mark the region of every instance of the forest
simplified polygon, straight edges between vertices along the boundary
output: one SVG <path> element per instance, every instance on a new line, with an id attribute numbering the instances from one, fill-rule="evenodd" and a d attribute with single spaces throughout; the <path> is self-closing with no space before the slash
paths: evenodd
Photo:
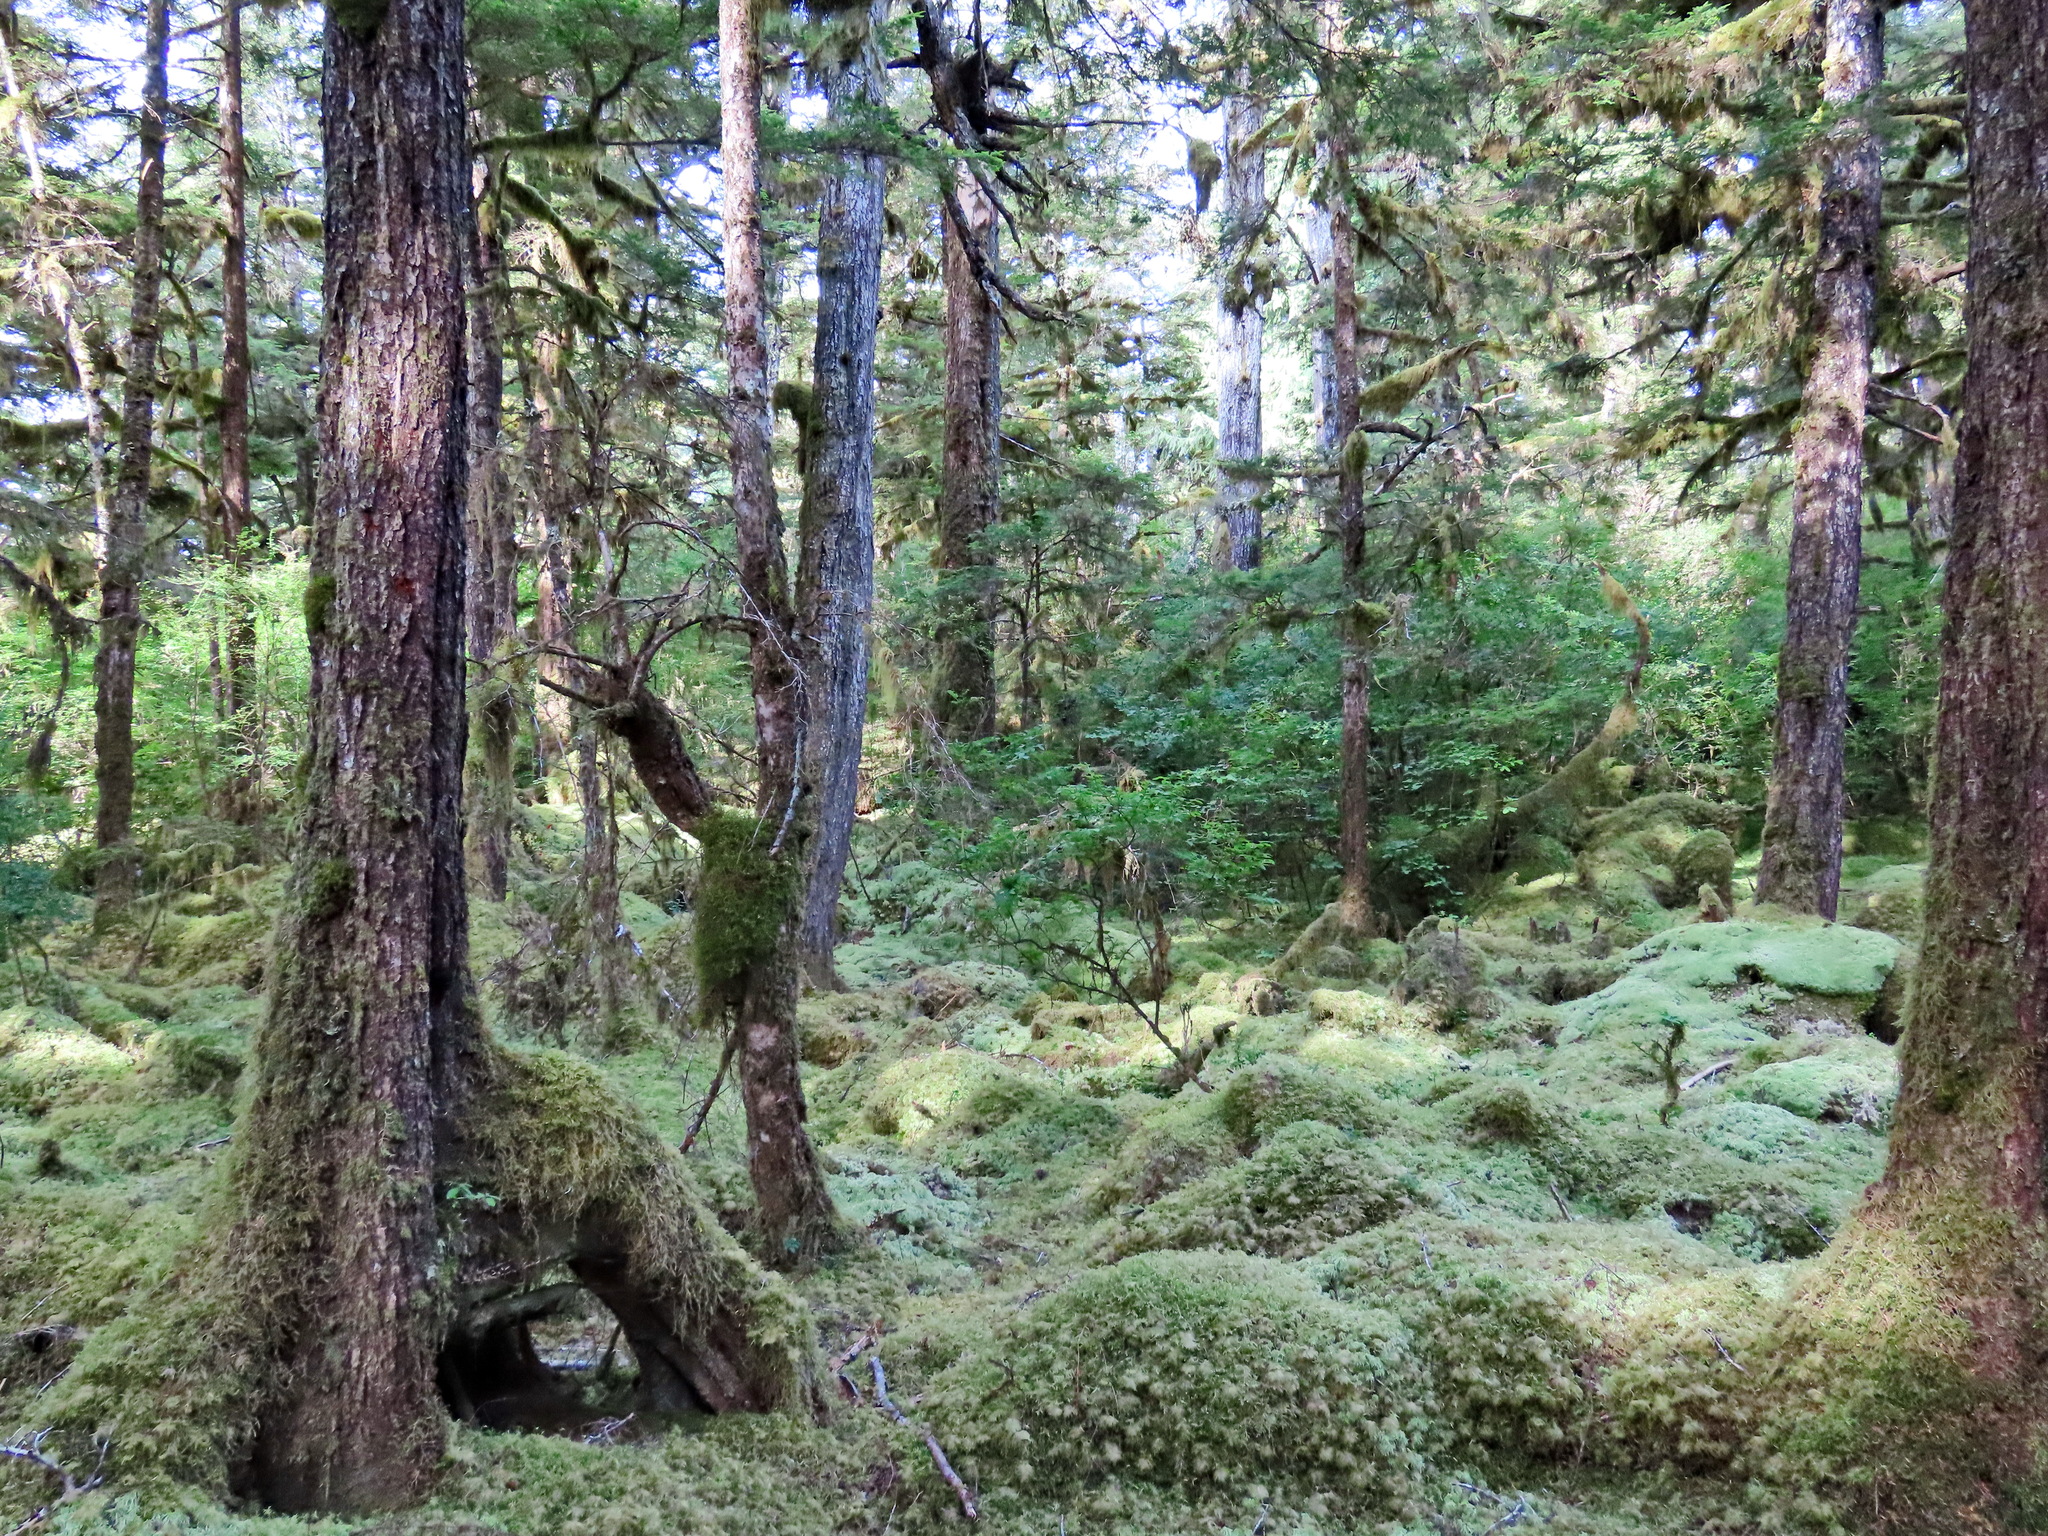
<path id="1" fill-rule="evenodd" d="M 2048 2 L 2034 0 L 515 0 L 0 0 L 0 1536 L 883 1536 L 975 1527 L 1012 1536 L 1831 1536 L 2048 1530 L 2048 262 Z"/>

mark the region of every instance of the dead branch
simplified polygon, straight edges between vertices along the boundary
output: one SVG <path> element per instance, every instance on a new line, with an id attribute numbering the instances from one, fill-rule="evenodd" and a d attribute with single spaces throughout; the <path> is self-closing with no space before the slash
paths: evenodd
<path id="1" fill-rule="evenodd" d="M 958 1496 L 965 1517 L 970 1520 L 978 1519 L 978 1508 L 972 1493 L 954 1470 L 933 1433 L 913 1425 L 888 1397 L 885 1372 L 878 1351 L 870 1357 L 876 1402 L 899 1426 L 921 1434 L 941 1476 Z"/>

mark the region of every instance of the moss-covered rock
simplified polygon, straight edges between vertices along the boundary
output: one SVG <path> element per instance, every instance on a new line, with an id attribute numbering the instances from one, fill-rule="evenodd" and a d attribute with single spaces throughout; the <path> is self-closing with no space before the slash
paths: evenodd
<path id="1" fill-rule="evenodd" d="M 941 1370 L 925 1400 L 925 1411 L 945 1427 L 949 1449 L 964 1475 L 982 1486 L 1059 1499 L 1114 1478 L 1162 1484 L 1234 1506 L 1274 1495 L 1332 1495 L 1359 1512 L 1384 1506 L 1411 1485 L 1424 1466 L 1419 1444 L 1427 1434 L 1420 1377 L 1403 1330 L 1388 1314 L 1331 1300 L 1294 1266 L 1232 1254 L 1161 1253 L 1082 1273 L 1069 1285 L 998 1323 L 994 1335 Z"/>
<path id="2" fill-rule="evenodd" d="M 1820 1054 L 1760 1066 L 1730 1086 L 1732 1095 L 1784 1110 L 1812 1121 L 1845 1121 L 1877 1130 L 1887 1126 L 1898 1091 L 1897 1063 L 1881 1042 L 1849 1039 Z"/>
<path id="3" fill-rule="evenodd" d="M 1217 1111 L 1242 1150 L 1248 1152 L 1287 1125 L 1308 1120 L 1322 1121 L 1348 1131 L 1369 1135 L 1384 1131 L 1390 1123 L 1390 1113 L 1366 1080 L 1340 1068 L 1318 1067 L 1290 1055 L 1271 1054 L 1234 1073 L 1217 1094 Z"/>
<path id="4" fill-rule="evenodd" d="M 1299 1121 L 1283 1127 L 1248 1158 L 1163 1197 L 1133 1220 L 1120 1223 L 1108 1241 L 1112 1253 L 1127 1254 L 1162 1249 L 1218 1248 L 1283 1257 L 1307 1256 L 1347 1235 L 1395 1218 L 1429 1202 L 1417 1179 L 1349 1133 L 1319 1121 Z"/>

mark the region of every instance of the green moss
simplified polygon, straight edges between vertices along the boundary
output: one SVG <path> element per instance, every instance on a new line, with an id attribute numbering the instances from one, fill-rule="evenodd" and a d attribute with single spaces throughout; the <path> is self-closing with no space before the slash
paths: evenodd
<path id="1" fill-rule="evenodd" d="M 1898 1091 L 1898 1068 L 1889 1050 L 1875 1041 L 1845 1040 L 1825 1053 L 1759 1067 L 1730 1086 L 1731 1094 L 1817 1121 L 1847 1121 L 1875 1129 L 1887 1126 Z"/>
<path id="2" fill-rule="evenodd" d="M 1146 1255 L 1084 1274 L 1020 1313 L 999 1319 L 993 1334 L 946 1366 L 925 1395 L 925 1406 L 964 1475 L 1002 1499 L 1069 1498 L 1082 1489 L 1124 1479 L 1179 1488 L 1204 1501 L 1257 1504 L 1274 1493 L 1336 1496 L 1358 1513 L 1398 1496 L 1422 1471 L 1420 1444 L 1427 1434 L 1420 1380 L 1403 1330 L 1386 1314 L 1331 1300 L 1296 1267 L 1232 1254 Z"/>
<path id="3" fill-rule="evenodd" d="M 1670 930 L 1643 943 L 1628 958 L 1639 963 L 1635 973 L 1681 987 L 1719 987 L 1760 980 L 1803 991 L 1835 995 L 1874 996 L 1898 955 L 1897 941 L 1882 933 L 1814 920 L 1809 921 L 1738 921 L 1696 924 Z"/>
<path id="4" fill-rule="evenodd" d="M 1247 1152 L 1285 1126 L 1313 1119 L 1366 1135 L 1385 1131 L 1391 1122 L 1390 1114 L 1366 1080 L 1341 1069 L 1315 1066 L 1288 1055 L 1271 1054 L 1233 1074 L 1218 1093 L 1218 1108 L 1224 1124 Z"/>
<path id="5" fill-rule="evenodd" d="M 136 1063 L 126 1053 L 54 1009 L 16 1007 L 0 1012 L 0 1109 L 38 1117 L 60 1106 L 80 1102 L 133 1075 Z"/>
<path id="6" fill-rule="evenodd" d="M 346 859 L 335 858 L 321 861 L 308 871 L 305 877 L 303 902 L 306 918 L 312 922 L 323 922 L 341 914 L 353 894 L 354 877 L 352 868 Z"/>
<path id="7" fill-rule="evenodd" d="M 328 618 L 337 592 L 337 582 L 333 574 L 323 572 L 310 578 L 303 593 L 302 604 L 306 631 L 309 639 L 325 634 Z"/>
<path id="8" fill-rule="evenodd" d="M 1288 1257 L 1310 1255 L 1342 1237 L 1398 1217 L 1429 1201 L 1415 1178 L 1339 1128 L 1314 1120 L 1284 1125 L 1250 1157 L 1165 1196 L 1134 1219 L 1119 1224 L 1108 1239 L 1112 1253 L 1127 1254 L 1162 1249 L 1220 1248 Z"/>
<path id="9" fill-rule="evenodd" d="M 771 856 L 774 829 L 751 817 L 723 810 L 702 819 L 693 830 L 700 843 L 702 864 L 695 905 L 693 948 L 699 988 L 707 1006 L 726 999 L 730 988 L 757 962 L 772 953 L 781 929 L 790 916 L 795 876 L 794 860 Z"/>

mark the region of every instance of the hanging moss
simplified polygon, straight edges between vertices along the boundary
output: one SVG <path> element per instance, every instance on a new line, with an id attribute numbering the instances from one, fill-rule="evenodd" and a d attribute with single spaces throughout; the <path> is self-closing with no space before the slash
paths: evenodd
<path id="1" fill-rule="evenodd" d="M 732 812 L 719 812 L 703 818 L 694 830 L 703 850 L 694 931 L 694 949 L 700 990 L 708 1010 L 731 1005 L 730 993 L 752 965 L 771 955 L 782 927 L 791 914 L 795 890 L 795 860 L 771 855 L 774 829 L 755 818 Z"/>

